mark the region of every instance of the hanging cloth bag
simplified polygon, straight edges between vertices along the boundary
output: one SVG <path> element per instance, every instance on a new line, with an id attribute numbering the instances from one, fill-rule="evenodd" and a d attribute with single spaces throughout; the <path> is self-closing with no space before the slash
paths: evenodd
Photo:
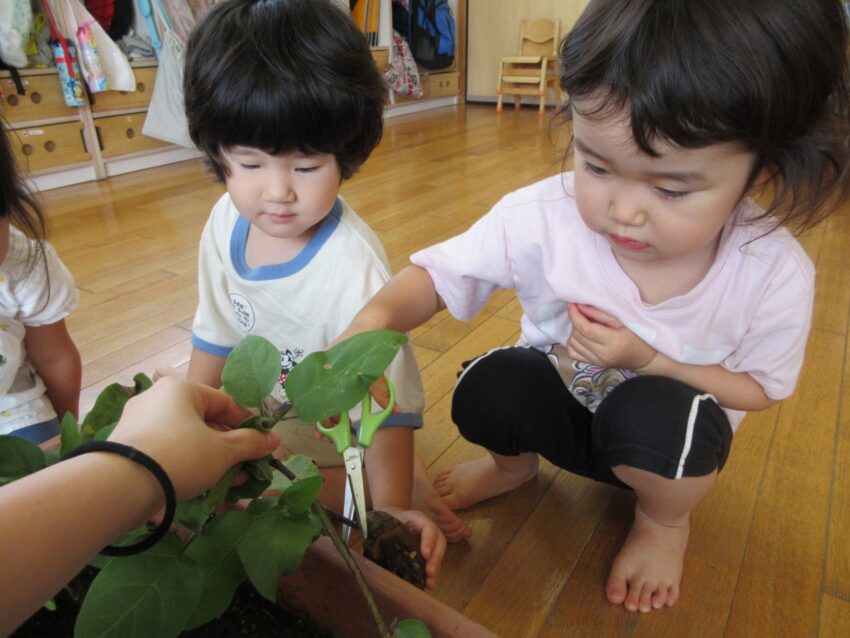
<path id="1" fill-rule="evenodd" d="M 183 85 L 184 47 L 172 28 L 165 27 L 161 34 L 161 44 L 158 68 L 147 116 L 142 129 L 144 135 L 189 148 L 196 148 L 188 133 L 188 125 L 185 113 Z M 160 17 L 165 25 L 171 24 L 161 5 L 154 5 L 160 13 Z"/>
<path id="2" fill-rule="evenodd" d="M 74 45 L 64 37 L 59 29 L 51 0 L 44 0 L 43 9 L 47 18 L 51 39 L 51 45 L 65 104 L 70 107 L 79 107 L 85 104 L 85 95 L 82 76 L 79 68 Z"/>
<path id="3" fill-rule="evenodd" d="M 80 0 L 57 0 L 65 19 L 65 23 L 73 35 L 79 54 L 81 70 L 92 93 L 105 90 L 136 91 L 136 82 L 134 74 L 125 55 L 114 41 L 107 34 L 99 23 L 87 11 Z"/>

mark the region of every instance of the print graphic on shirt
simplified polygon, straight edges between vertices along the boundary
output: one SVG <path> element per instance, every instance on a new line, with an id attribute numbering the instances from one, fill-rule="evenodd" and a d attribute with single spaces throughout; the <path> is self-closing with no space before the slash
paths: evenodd
<path id="1" fill-rule="evenodd" d="M 246 333 L 250 332 L 254 325 L 255 321 L 255 314 L 253 306 L 247 298 L 240 294 L 236 293 L 230 293 L 230 300 L 234 311 L 235 317 L 241 328 Z"/>
<path id="2" fill-rule="evenodd" d="M 304 354 L 302 349 L 295 348 L 291 350 L 287 349 L 280 351 L 281 361 L 281 370 L 278 382 L 280 387 L 279 392 L 279 400 L 284 403 L 287 399 L 285 389 L 285 383 L 291 370 L 295 367 Z"/>
<path id="3" fill-rule="evenodd" d="M 625 369 L 606 368 L 585 362 L 574 360 L 568 355 L 565 346 L 553 345 L 546 353 L 548 358 L 555 367 L 567 388 L 574 397 L 591 412 L 595 412 L 601 402 L 621 383 L 626 380 L 638 376 L 635 372 Z"/>

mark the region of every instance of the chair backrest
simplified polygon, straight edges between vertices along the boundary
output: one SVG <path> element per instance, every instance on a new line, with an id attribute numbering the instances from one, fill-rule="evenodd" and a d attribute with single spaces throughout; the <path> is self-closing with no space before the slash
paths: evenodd
<path id="1" fill-rule="evenodd" d="M 560 40 L 560 20 L 552 20 L 544 18 L 534 20 L 523 20 L 520 25 L 520 37 L 519 54 L 526 56 L 542 56 L 557 57 Z"/>

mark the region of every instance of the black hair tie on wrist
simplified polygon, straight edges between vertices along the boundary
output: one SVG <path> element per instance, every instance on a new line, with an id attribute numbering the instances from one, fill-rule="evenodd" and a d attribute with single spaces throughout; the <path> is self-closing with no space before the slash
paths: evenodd
<path id="1" fill-rule="evenodd" d="M 161 466 L 148 455 L 133 447 L 112 441 L 90 441 L 72 449 L 62 457 L 63 461 L 88 452 L 109 452 L 123 456 L 141 465 L 153 474 L 161 486 L 165 496 L 165 513 L 162 521 L 150 535 L 138 543 L 127 546 L 118 546 L 110 545 L 103 548 L 99 553 L 108 556 L 127 556 L 143 552 L 157 543 L 169 530 L 173 522 L 176 510 L 176 495 L 172 482 Z"/>

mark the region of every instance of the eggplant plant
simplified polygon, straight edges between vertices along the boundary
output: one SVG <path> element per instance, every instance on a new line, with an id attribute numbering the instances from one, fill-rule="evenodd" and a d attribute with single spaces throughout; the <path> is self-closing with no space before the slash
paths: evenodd
<path id="1" fill-rule="evenodd" d="M 329 535 L 351 570 L 375 621 L 376 633 L 379 637 L 416 638 L 430 635 L 422 622 L 408 619 L 386 625 L 347 547 L 317 500 L 323 479 L 313 461 L 298 455 L 281 462 L 271 456 L 234 467 L 212 489 L 196 498 L 178 503 L 174 531 L 145 552 L 127 557 L 96 557 L 92 564 L 100 570 L 82 603 L 74 630 L 75 638 L 169 638 L 216 619 L 228 608 L 238 587 L 247 579 L 264 598 L 275 603 L 279 578 L 297 568 L 307 548 L 323 533 Z M 406 341 L 406 336 L 389 330 L 358 334 L 327 351 L 312 353 L 289 374 L 285 388 L 289 403 L 281 405 L 267 400 L 280 376 L 280 354 L 273 344 L 260 337 L 248 336 L 229 354 L 222 376 L 224 392 L 256 413 L 239 426 L 267 430 L 286 417 L 292 405 L 304 422 L 320 421 L 348 410 L 359 402 Z M 64 453 L 87 441 L 105 439 L 114 428 L 127 401 L 153 385 L 147 375 L 136 374 L 133 386 L 110 385 L 98 397 L 94 407 L 80 424 L 68 413 L 61 422 L 61 446 L 46 452 L 27 440 L 10 435 L 0 436 L 0 486 L 56 463 Z M 131 544 L 148 532 L 144 528 L 128 533 L 113 544 Z M 246 470 L 249 480 L 235 487 L 231 484 L 239 469 Z M 222 508 L 223 504 L 249 499 L 247 508 Z"/>

